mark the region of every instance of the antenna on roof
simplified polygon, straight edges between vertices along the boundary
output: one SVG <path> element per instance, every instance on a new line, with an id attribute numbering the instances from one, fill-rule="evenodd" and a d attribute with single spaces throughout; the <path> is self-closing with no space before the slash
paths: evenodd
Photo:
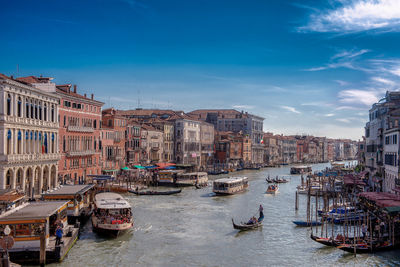
<path id="1" fill-rule="evenodd" d="M 140 94 L 140 88 L 138 91 L 138 101 L 137 108 L 140 108 L 140 101 L 141 103 Z"/>

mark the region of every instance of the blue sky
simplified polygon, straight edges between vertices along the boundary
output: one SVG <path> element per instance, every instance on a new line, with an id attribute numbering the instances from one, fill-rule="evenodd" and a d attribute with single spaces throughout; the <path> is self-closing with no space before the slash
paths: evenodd
<path id="1" fill-rule="evenodd" d="M 2 1 L 0 12 L 1 37 L 0 48 L 0 72 L 9 75 L 41 75 L 54 77 L 57 84 L 68 83 L 77 84 L 81 93 L 94 93 L 97 99 L 117 108 L 168 108 L 187 111 L 200 108 L 235 108 L 265 117 L 264 130 L 276 133 L 293 134 L 307 133 L 319 136 L 361 138 L 371 104 L 382 98 L 386 90 L 397 90 L 400 77 L 400 0 L 334 0 L 262 1 L 203 0 L 193 1 L 162 0 L 22 1 Z"/>

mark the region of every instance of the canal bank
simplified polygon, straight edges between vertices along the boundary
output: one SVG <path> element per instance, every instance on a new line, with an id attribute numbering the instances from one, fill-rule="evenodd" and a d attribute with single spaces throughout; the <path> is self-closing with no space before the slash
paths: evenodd
<path id="1" fill-rule="evenodd" d="M 116 239 L 104 239 L 94 234 L 89 222 L 83 229 L 80 240 L 76 243 L 62 263 L 50 266 L 132 266 L 136 265 L 147 266 L 175 266 L 179 265 L 200 266 L 244 266 L 248 265 L 261 266 L 314 266 L 318 265 L 331 266 L 375 266 L 400 265 L 400 258 L 397 251 L 370 255 L 360 255 L 354 256 L 333 248 L 323 247 L 310 239 L 310 230 L 294 226 L 292 220 L 306 219 L 306 196 L 300 196 L 299 209 L 296 213 L 294 206 L 296 185 L 300 184 L 300 175 L 292 175 L 289 183 L 280 185 L 279 193 L 275 195 L 266 195 L 267 184 L 264 178 L 290 174 L 290 165 L 279 168 L 267 168 L 256 171 L 243 171 L 234 175 L 249 177 L 249 189 L 245 192 L 234 196 L 212 197 L 212 186 L 202 189 L 184 188 L 181 194 L 170 196 L 136 196 L 132 194 L 123 195 L 132 204 L 135 221 L 134 230 Z M 257 212 L 259 203 L 264 206 L 264 225 L 262 229 L 241 233 L 233 229 L 231 221 L 232 216 L 237 221 L 246 220 Z M 313 164 L 313 171 L 323 169 L 330 164 Z M 210 179 L 225 177 L 221 175 Z"/>

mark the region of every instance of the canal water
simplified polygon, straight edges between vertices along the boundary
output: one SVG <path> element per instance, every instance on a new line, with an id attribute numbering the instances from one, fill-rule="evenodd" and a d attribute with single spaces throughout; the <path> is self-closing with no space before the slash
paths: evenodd
<path id="1" fill-rule="evenodd" d="M 106 239 L 93 234 L 90 221 L 83 229 L 80 238 L 62 263 L 52 266 L 400 266 L 400 252 L 389 252 L 372 255 L 353 255 L 335 248 L 325 247 L 311 240 L 309 229 L 296 227 L 291 221 L 305 219 L 306 209 L 306 196 L 299 195 L 299 210 L 295 212 L 295 190 L 300 181 L 300 175 L 292 175 L 289 183 L 280 185 L 279 193 L 275 195 L 264 194 L 267 188 L 266 176 L 289 175 L 291 166 L 283 166 L 279 168 L 268 168 L 257 171 L 244 171 L 232 174 L 236 176 L 247 176 L 249 180 L 249 189 L 245 192 L 237 195 L 220 197 L 212 196 L 212 186 L 202 189 L 184 188 L 181 194 L 170 196 L 138 196 L 131 194 L 124 195 L 132 205 L 136 225 L 132 231 L 116 239 Z M 256 215 L 260 204 L 264 206 L 265 220 L 261 229 L 240 233 L 232 228 L 231 217 L 238 221 L 247 221 L 251 216 Z M 313 164 L 313 171 L 324 169 L 330 164 Z M 223 177 L 210 177 L 210 180 Z"/>

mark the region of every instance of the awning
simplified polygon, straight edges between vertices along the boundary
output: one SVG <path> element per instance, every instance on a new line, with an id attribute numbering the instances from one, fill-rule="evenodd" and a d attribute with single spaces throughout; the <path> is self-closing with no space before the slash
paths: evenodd
<path id="1" fill-rule="evenodd" d="M 193 165 L 191 164 L 176 164 L 176 167 L 180 167 L 185 168 L 193 167 Z"/>
<path id="2" fill-rule="evenodd" d="M 174 166 L 177 164 L 173 163 L 156 163 L 157 166 L 161 168 L 165 168 L 170 166 Z"/>
<path id="3" fill-rule="evenodd" d="M 128 167 L 124 167 L 122 168 L 120 169 L 122 170 L 132 170 Z"/>
<path id="4" fill-rule="evenodd" d="M 146 169 L 154 169 L 158 167 L 155 165 L 151 165 L 153 166 L 145 166 Z"/>
<path id="5" fill-rule="evenodd" d="M 144 167 L 139 165 L 135 165 L 133 166 L 137 169 L 147 169 Z"/>

